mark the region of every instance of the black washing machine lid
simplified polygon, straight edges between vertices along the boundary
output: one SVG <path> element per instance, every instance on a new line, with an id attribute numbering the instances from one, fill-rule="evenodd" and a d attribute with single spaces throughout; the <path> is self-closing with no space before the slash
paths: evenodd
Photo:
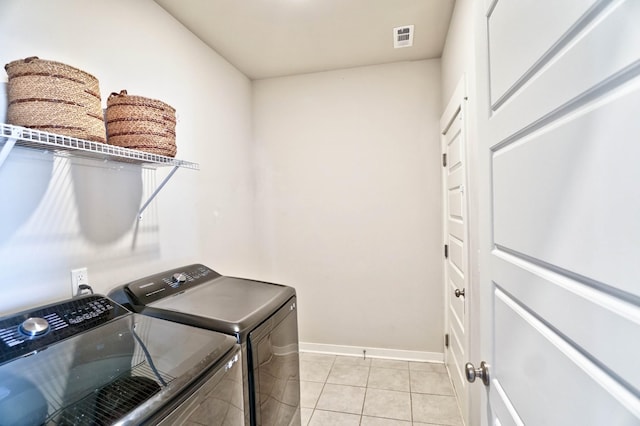
<path id="1" fill-rule="evenodd" d="M 109 299 L 99 296 L 90 296 L 56 305 L 49 305 L 46 311 L 36 309 L 0 319 L 0 333 L 4 336 L 0 348 L 0 356 L 10 352 L 17 358 L 5 360 L 0 367 L 0 418 L 11 424 L 39 425 L 48 422 L 79 425 L 90 424 L 97 418 L 107 425 L 126 415 L 141 419 L 162 408 L 165 403 L 184 391 L 236 345 L 234 339 L 226 335 L 127 312 Z M 38 318 L 45 314 L 57 324 L 39 337 L 26 337 L 19 325 L 27 318 Z M 17 354 L 16 349 L 27 344 L 31 352 Z"/>

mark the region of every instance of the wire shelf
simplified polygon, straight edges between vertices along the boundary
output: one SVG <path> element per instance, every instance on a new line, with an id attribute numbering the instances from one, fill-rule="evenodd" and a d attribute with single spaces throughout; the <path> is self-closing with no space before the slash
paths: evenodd
<path id="1" fill-rule="evenodd" d="M 70 137 L 7 124 L 0 123 L 0 144 L 6 144 L 10 140 L 15 138 L 15 146 L 39 149 L 48 149 L 53 151 L 57 154 L 67 155 L 138 164 L 153 168 L 168 166 L 199 170 L 199 164 L 169 157 L 111 145 L 97 142 Z"/>

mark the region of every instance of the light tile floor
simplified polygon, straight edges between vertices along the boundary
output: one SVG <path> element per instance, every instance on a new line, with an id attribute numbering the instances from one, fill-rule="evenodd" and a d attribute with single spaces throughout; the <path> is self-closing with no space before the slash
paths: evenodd
<path id="1" fill-rule="evenodd" d="M 451 426 L 463 426 L 454 392 L 444 364 L 401 361 L 325 355 L 310 353 L 301 353 L 300 363 L 301 385 L 301 410 L 303 426 L 323 426 L 327 425 L 346 426 L 444 425 Z"/>

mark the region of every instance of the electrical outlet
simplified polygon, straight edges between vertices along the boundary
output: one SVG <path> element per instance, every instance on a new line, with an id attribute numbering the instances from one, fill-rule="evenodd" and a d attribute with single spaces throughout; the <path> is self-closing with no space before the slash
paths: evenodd
<path id="1" fill-rule="evenodd" d="M 79 286 L 83 284 L 88 284 L 88 271 L 86 267 L 71 270 L 71 283 L 72 297 L 80 295 L 79 290 Z"/>

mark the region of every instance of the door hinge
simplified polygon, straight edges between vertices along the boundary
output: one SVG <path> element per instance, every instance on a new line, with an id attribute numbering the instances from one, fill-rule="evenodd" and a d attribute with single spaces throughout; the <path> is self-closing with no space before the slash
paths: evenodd
<path id="1" fill-rule="evenodd" d="M 444 255 L 445 259 L 448 259 L 448 245 L 445 244 L 444 247 Z"/>
<path id="2" fill-rule="evenodd" d="M 444 153 L 442 155 L 442 163 L 443 167 L 446 167 L 447 165 L 447 155 L 448 154 Z"/>
<path id="3" fill-rule="evenodd" d="M 445 334 L 444 339 L 444 343 L 446 348 L 450 347 L 449 346 L 449 334 Z"/>

